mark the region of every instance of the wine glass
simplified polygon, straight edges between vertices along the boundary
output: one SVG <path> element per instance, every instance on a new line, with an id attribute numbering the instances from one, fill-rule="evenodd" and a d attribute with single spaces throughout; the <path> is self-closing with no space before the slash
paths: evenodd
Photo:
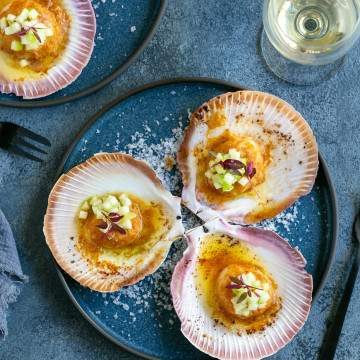
<path id="1" fill-rule="evenodd" d="M 280 78 L 291 83 L 301 85 L 311 85 L 319 83 L 331 77 L 338 69 L 344 61 L 344 57 L 360 36 L 360 0 L 265 0 L 263 10 L 263 22 L 264 28 L 261 39 L 262 54 L 268 67 Z"/>

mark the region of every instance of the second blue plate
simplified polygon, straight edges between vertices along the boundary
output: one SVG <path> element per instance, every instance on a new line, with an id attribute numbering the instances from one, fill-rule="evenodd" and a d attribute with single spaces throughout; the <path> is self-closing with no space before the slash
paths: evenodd
<path id="1" fill-rule="evenodd" d="M 93 0 L 92 4 L 96 15 L 97 29 L 95 40 L 95 47 L 89 63 L 76 81 L 65 88 L 45 98 L 36 100 L 24 100 L 14 95 L 0 94 L 0 105 L 19 107 L 35 107 L 55 105 L 71 101 L 90 94 L 102 88 L 118 76 L 132 64 L 144 49 L 153 36 L 165 9 L 167 0 Z"/>

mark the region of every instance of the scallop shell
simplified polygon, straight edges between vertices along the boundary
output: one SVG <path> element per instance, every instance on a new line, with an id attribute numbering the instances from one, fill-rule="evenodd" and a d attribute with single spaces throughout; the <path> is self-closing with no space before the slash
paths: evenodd
<path id="1" fill-rule="evenodd" d="M 181 219 L 180 199 L 171 195 L 164 187 L 154 172 L 145 162 L 137 160 L 128 155 L 120 153 L 100 153 L 73 168 L 67 173 L 61 176 L 50 193 L 47 210 L 44 220 L 44 232 L 47 243 L 54 257 L 61 268 L 82 285 L 97 291 L 106 292 L 115 291 L 124 286 L 134 284 L 155 271 L 163 263 L 174 240 L 182 236 L 184 231 Z M 131 193 L 144 200 L 161 203 L 170 225 L 165 235 L 147 252 L 139 254 L 142 260 L 134 265 L 135 261 L 119 267 L 117 274 L 110 274 L 88 264 L 76 247 L 77 231 L 75 221 L 80 204 L 90 196 L 113 192 L 123 192 Z"/>
<path id="2" fill-rule="evenodd" d="M 90 0 L 63 0 L 63 6 L 67 11 L 71 19 L 70 31 L 66 48 L 57 63 L 44 74 L 35 79 L 17 80 L 7 78 L 5 63 L 0 59 L 0 88 L 0 92 L 5 93 L 13 93 L 26 99 L 34 99 L 44 97 L 56 92 L 66 87 L 76 80 L 89 61 L 94 47 L 94 39 L 96 31 L 96 23 L 95 14 Z"/>
<path id="3" fill-rule="evenodd" d="M 215 219 L 187 233 L 188 247 L 184 253 L 183 257 L 176 266 L 171 280 L 171 292 L 175 309 L 181 322 L 181 330 L 185 337 L 197 348 L 215 358 L 230 360 L 251 360 L 264 358 L 273 354 L 290 342 L 303 326 L 308 316 L 311 305 L 313 284 L 311 275 L 304 270 L 306 262 L 300 252 L 290 246 L 288 242 L 272 231 L 236 225 L 231 225 L 220 219 Z M 195 284 L 194 275 L 195 267 L 200 246 L 200 239 L 210 233 L 223 233 L 243 241 L 261 258 L 263 264 L 277 282 L 279 294 L 282 299 L 282 306 L 277 315 L 275 322 L 260 332 L 249 334 L 245 333 L 240 336 L 228 331 L 219 323 L 215 324 L 199 300 Z"/>
<path id="4" fill-rule="evenodd" d="M 316 177 L 318 166 L 318 152 L 316 140 L 311 129 L 305 120 L 294 108 L 284 101 L 272 95 L 254 91 L 240 91 L 219 96 L 207 102 L 191 115 L 190 124 L 186 130 L 184 139 L 178 153 L 178 162 L 182 175 L 184 186 L 182 196 L 184 205 L 205 221 L 220 217 L 233 222 L 245 224 L 251 224 L 276 215 L 294 203 L 298 198 L 307 194 L 311 191 Z M 196 187 L 197 162 L 192 150 L 205 139 L 208 128 L 207 121 L 213 113 L 221 111 L 226 117 L 226 124 L 211 131 L 217 136 L 227 129 L 241 136 L 249 136 L 264 143 L 271 143 L 273 147 L 271 153 L 273 160 L 268 166 L 264 183 L 256 186 L 254 191 L 244 193 L 238 198 L 219 205 L 206 203 L 201 197 Z M 261 194 L 261 204 L 258 198 Z"/>

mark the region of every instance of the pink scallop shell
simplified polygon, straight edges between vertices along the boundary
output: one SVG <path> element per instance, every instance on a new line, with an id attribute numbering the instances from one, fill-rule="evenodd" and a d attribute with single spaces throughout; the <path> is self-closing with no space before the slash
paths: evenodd
<path id="1" fill-rule="evenodd" d="M 84 162 L 74 167 L 58 179 L 49 196 L 47 210 L 44 219 L 44 232 L 47 243 L 55 259 L 61 268 L 82 285 L 101 292 L 109 292 L 118 291 L 121 287 L 134 284 L 156 271 L 165 260 L 172 244 L 175 240 L 183 235 L 184 230 L 181 220 L 181 211 L 180 200 L 165 189 L 160 180 L 148 164 L 123 153 L 101 153 L 95 155 Z M 75 220 L 79 206 L 83 201 L 91 196 L 112 192 L 120 192 L 123 191 L 131 193 L 142 199 L 162 204 L 164 211 L 169 222 L 167 230 L 151 248 L 144 250 L 140 253 L 141 259 L 131 266 L 122 263 L 118 268 L 116 273 L 108 273 L 102 268 L 92 265 L 82 255 L 76 246 L 78 233 Z"/>
<path id="2" fill-rule="evenodd" d="M 273 95 L 255 91 L 239 91 L 218 96 L 208 101 L 198 108 L 192 115 L 177 156 L 178 165 L 181 172 L 184 185 L 182 195 L 183 204 L 204 221 L 208 221 L 219 216 L 227 221 L 245 224 L 253 224 L 276 215 L 292 205 L 298 198 L 307 194 L 311 191 L 317 174 L 318 166 L 318 150 L 316 140 L 308 123 L 294 108 L 283 100 Z M 213 130 L 219 136 L 225 129 L 229 129 L 240 137 L 247 136 L 257 139 L 264 144 L 272 144 L 271 155 L 274 159 L 268 167 L 264 183 L 255 186 L 256 192 L 246 192 L 238 198 L 218 204 L 208 202 L 197 188 L 197 161 L 193 151 L 195 147 L 202 143 L 207 136 L 208 122 L 212 114 L 221 111 L 227 120 L 225 124 Z"/>
<path id="3" fill-rule="evenodd" d="M 305 269 L 306 261 L 300 252 L 290 246 L 288 242 L 275 233 L 271 231 L 253 227 L 243 227 L 239 225 L 231 225 L 220 219 L 215 219 L 187 233 L 188 248 L 175 268 L 171 283 L 171 290 L 174 306 L 181 322 L 181 330 L 184 335 L 195 347 L 215 358 L 230 360 L 249 360 L 260 359 L 274 354 L 292 340 L 302 327 L 307 319 L 311 305 L 313 284 L 311 275 L 307 273 Z M 244 333 L 240 336 L 230 332 L 210 318 L 197 295 L 194 278 L 195 266 L 200 247 L 200 239 L 211 232 L 220 232 L 243 240 L 261 259 L 264 265 L 274 278 L 278 285 L 279 294 L 282 298 L 282 306 L 274 323 L 263 331 L 251 334 Z"/>
<path id="4" fill-rule="evenodd" d="M 26 99 L 34 99 L 44 97 L 56 92 L 66 87 L 76 80 L 89 61 L 94 47 L 94 39 L 96 31 L 96 23 L 95 14 L 90 0 L 63 0 L 64 7 L 68 12 L 71 17 L 71 26 L 68 43 L 63 55 L 57 64 L 53 67 L 40 79 L 20 81 L 11 81 L 2 76 L 0 71 L 0 92 L 5 93 L 13 93 Z"/>

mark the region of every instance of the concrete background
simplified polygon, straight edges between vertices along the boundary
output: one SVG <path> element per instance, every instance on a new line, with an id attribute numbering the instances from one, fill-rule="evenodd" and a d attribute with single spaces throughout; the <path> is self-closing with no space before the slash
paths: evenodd
<path id="1" fill-rule="evenodd" d="M 85 321 L 69 300 L 58 279 L 42 234 L 42 220 L 53 177 L 62 155 L 86 120 L 104 104 L 129 89 L 154 80 L 178 76 L 209 76 L 238 82 L 247 87 L 273 93 L 283 98 L 295 106 L 310 123 L 316 135 L 321 150 L 330 168 L 336 187 L 339 202 L 340 230 L 335 262 L 323 292 L 312 310 L 311 315 L 303 330 L 291 345 L 292 359 L 314 359 L 322 340 L 328 320 L 332 317 L 342 290 L 351 252 L 351 228 L 353 219 L 360 204 L 360 137 L 359 122 L 360 104 L 359 100 L 360 80 L 360 43 L 351 51 L 342 70 L 329 81 L 315 87 L 296 87 L 280 81 L 266 70 L 258 53 L 257 42 L 261 24 L 261 1 L 171 0 L 159 29 L 150 45 L 128 71 L 102 91 L 89 97 L 73 103 L 51 108 L 28 110 L 0 108 L 0 119 L 16 122 L 47 136 L 52 141 L 52 148 L 46 162 L 40 165 L 0 151 L 0 205 L 11 224 L 16 236 L 24 272 L 30 276 L 30 282 L 23 290 L 18 302 L 9 308 L 9 336 L 0 345 L 0 359 L 135 359 L 136 357 L 121 350 L 103 337 Z M 337 359 L 352 360 L 360 359 L 360 287 L 358 283 L 352 300 L 337 353 Z M 280 353 L 273 358 L 283 358 Z"/>

